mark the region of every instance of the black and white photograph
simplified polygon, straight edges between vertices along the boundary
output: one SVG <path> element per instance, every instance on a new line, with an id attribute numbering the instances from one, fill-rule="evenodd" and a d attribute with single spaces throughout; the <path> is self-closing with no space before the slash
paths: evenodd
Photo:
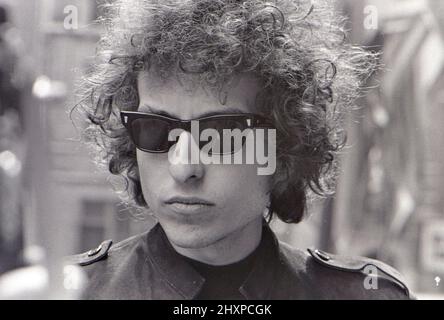
<path id="1" fill-rule="evenodd" d="M 0 300 L 184 300 L 168 305 L 168 314 L 206 318 L 212 314 L 271 315 L 277 309 L 272 300 L 444 300 L 444 0 L 0 0 Z M 217 309 L 204 304 L 187 305 L 189 300 L 218 300 Z"/>

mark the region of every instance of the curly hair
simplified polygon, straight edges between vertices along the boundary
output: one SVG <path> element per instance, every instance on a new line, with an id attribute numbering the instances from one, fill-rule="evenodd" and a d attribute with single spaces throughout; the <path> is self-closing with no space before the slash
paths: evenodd
<path id="1" fill-rule="evenodd" d="M 97 161 L 107 166 L 112 174 L 122 176 L 126 184 L 123 193 L 126 202 L 140 208 L 148 206 L 142 193 L 135 148 L 119 119 L 119 110 L 138 110 L 137 77 L 140 71 L 154 70 L 166 78 L 176 75 L 195 74 L 208 87 L 217 90 L 221 103 L 226 100 L 225 86 L 237 75 L 250 73 L 259 81 L 261 88 L 257 101 L 259 111 L 273 121 L 277 131 L 277 167 L 272 179 L 270 216 L 274 213 L 284 222 L 297 223 L 303 218 L 309 191 L 323 196 L 333 191 L 337 153 L 345 144 L 345 135 L 342 124 L 344 111 L 350 108 L 360 92 L 361 85 L 374 66 L 375 60 L 372 54 L 346 42 L 345 19 L 336 12 L 328 0 L 276 0 L 272 1 L 246 0 L 115 0 L 102 3 L 103 16 L 99 19 L 105 26 L 96 54 L 96 64 L 79 82 L 79 87 L 81 113 L 88 124 L 83 133 L 84 140 L 95 147 Z"/>

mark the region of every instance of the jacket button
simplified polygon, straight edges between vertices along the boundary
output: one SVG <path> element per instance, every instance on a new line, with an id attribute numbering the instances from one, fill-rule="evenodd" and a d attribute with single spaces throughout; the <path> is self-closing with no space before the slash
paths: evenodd
<path id="1" fill-rule="evenodd" d="M 88 257 L 95 255 L 101 251 L 102 247 L 102 245 L 99 245 L 98 247 L 89 251 L 88 250 L 87 256 L 88 254 Z"/>
<path id="2" fill-rule="evenodd" d="M 319 257 L 320 258 L 325 261 L 329 261 L 331 258 L 328 254 L 320 250 L 316 249 L 315 252 Z"/>

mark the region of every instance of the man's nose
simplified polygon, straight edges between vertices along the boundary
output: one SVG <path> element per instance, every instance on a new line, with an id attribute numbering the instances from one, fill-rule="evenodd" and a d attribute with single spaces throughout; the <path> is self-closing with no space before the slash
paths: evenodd
<path id="1" fill-rule="evenodd" d="M 172 146 L 171 154 L 169 156 L 170 165 L 169 167 L 169 171 L 172 177 L 179 183 L 190 183 L 202 179 L 205 173 L 205 168 L 199 158 L 200 151 L 199 146 L 195 140 L 199 137 L 193 138 L 190 132 L 184 131 L 179 136 L 176 144 Z"/>

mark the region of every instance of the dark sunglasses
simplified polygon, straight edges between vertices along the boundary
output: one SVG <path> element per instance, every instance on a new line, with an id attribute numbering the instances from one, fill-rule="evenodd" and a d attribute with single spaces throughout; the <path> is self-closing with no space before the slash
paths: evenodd
<path id="1" fill-rule="evenodd" d="M 225 114 L 215 115 L 189 120 L 181 120 L 157 114 L 131 111 L 121 111 L 121 120 L 128 132 L 132 140 L 137 148 L 143 151 L 153 153 L 164 153 L 169 151 L 170 147 L 177 143 L 177 141 L 169 141 L 168 137 L 171 130 L 180 129 L 191 132 L 191 121 L 199 121 L 199 138 L 202 131 L 206 129 L 215 129 L 219 135 L 219 146 L 223 146 L 224 152 L 218 153 L 212 151 L 212 154 L 231 154 L 238 151 L 234 143 L 232 143 L 232 135 L 229 135 L 229 140 L 223 130 L 233 130 L 238 129 L 242 132 L 249 128 L 273 128 L 272 123 L 264 117 L 256 114 L 243 113 L 235 114 Z M 203 146 L 209 143 L 209 141 L 199 141 L 199 147 L 201 150 Z M 246 139 L 242 138 L 242 148 Z M 225 146 L 229 146 L 228 152 L 226 152 Z"/>

